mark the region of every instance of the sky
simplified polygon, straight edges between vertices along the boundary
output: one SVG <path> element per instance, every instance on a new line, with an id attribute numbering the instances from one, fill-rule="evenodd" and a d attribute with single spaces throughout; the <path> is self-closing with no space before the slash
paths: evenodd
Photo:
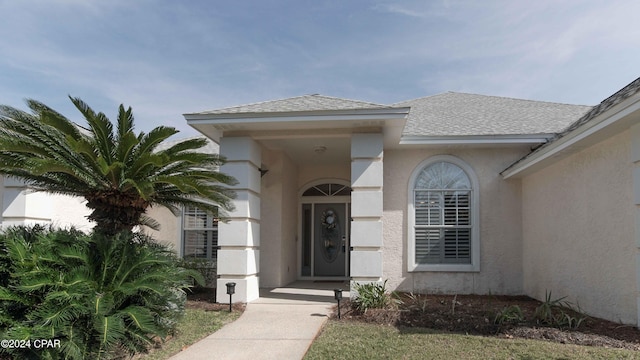
<path id="1" fill-rule="evenodd" d="M 640 28 L 637 24 L 640 2 L 636 0 L 487 0 L 483 1 L 425 0 L 388 1 L 376 0 L 233 0 L 0 0 L 0 104 L 26 109 L 23 101 L 28 98 L 41 101 L 74 121 L 85 124 L 67 96 L 78 97 L 115 121 L 118 105 L 132 106 L 137 130 L 147 132 L 160 124 L 180 129 L 179 137 L 198 134 L 186 124 L 182 114 L 308 94 L 318 94 L 386 104 L 452 91 L 594 106 L 640 76 Z"/>

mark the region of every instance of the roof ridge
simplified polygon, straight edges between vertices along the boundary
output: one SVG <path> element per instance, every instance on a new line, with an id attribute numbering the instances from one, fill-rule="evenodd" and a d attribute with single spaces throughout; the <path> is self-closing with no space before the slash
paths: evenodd
<path id="1" fill-rule="evenodd" d="M 371 102 L 369 101 L 359 100 L 348 98 L 336 97 L 334 96 L 324 95 L 316 93 L 316 94 L 305 95 L 308 96 L 313 96 L 320 97 L 328 99 L 340 100 L 344 100 L 353 102 L 357 102 L 372 105 L 384 107 L 391 107 L 390 105 Z"/>
<path id="2" fill-rule="evenodd" d="M 311 94 L 307 94 L 268 100 L 254 102 L 213 109 L 202 111 L 199 113 L 216 112 L 226 111 L 252 106 L 256 106 L 270 103 L 274 103 L 282 101 L 289 101 L 291 100 L 312 97 L 328 99 L 342 101 L 347 101 L 357 103 L 365 104 L 370 106 L 383 107 L 393 107 L 385 104 L 381 104 L 360 100 L 356 100 L 347 98 L 343 98 L 332 96 L 324 95 L 317 93 L 313 93 Z"/>
<path id="3" fill-rule="evenodd" d="M 506 96 L 488 95 L 475 93 L 463 92 L 449 91 L 440 93 L 426 96 L 403 101 L 394 104 L 392 105 L 396 105 L 429 98 L 439 96 L 450 94 L 469 95 L 485 97 L 490 98 L 494 98 L 512 100 L 527 102 L 538 103 L 544 103 L 557 105 L 580 106 L 589 107 L 593 107 L 593 105 L 563 103 L 551 101 L 537 100 L 518 98 Z"/>

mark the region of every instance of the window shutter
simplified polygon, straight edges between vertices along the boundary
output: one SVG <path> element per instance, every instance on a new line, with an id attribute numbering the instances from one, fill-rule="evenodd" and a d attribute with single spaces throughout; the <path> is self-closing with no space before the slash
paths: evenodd
<path id="1" fill-rule="evenodd" d="M 435 163 L 425 168 L 416 181 L 414 191 L 414 206 L 415 260 L 417 264 L 471 264 L 471 228 L 472 224 L 471 213 L 471 195 L 470 180 L 462 169 L 451 163 Z M 429 188 L 431 185 L 438 188 Z"/>

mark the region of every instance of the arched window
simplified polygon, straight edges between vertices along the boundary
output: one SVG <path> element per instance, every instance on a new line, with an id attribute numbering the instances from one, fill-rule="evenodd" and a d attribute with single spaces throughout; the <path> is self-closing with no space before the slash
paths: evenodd
<path id="1" fill-rule="evenodd" d="M 323 183 L 309 188 L 302 194 L 303 198 L 305 196 L 348 196 L 351 194 L 351 190 L 350 186 L 333 183 Z"/>
<path id="2" fill-rule="evenodd" d="M 411 177 L 409 193 L 410 204 L 409 209 L 409 271 L 479 271 L 479 251 L 477 182 L 471 168 L 461 160 L 452 156 L 437 156 L 429 159 L 418 166 Z"/>

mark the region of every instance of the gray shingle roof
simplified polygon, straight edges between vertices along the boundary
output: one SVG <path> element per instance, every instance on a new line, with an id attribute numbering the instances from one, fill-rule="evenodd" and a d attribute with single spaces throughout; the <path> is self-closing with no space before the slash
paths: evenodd
<path id="1" fill-rule="evenodd" d="M 526 155 L 502 171 L 503 173 L 521 163 L 527 159 L 534 156 L 550 146 L 553 146 L 554 143 L 571 132 L 592 121 L 599 115 L 603 113 L 637 93 L 640 92 L 640 78 L 637 78 L 626 86 L 601 102 L 601 103 L 593 107 L 581 117 L 572 123 L 566 128 L 559 132 L 545 144 L 539 147 L 532 152 Z"/>
<path id="2" fill-rule="evenodd" d="M 640 91 L 640 78 L 637 78 L 623 88 L 604 100 L 579 119 L 573 123 L 558 136 L 560 137 L 590 121 L 594 118 L 616 105 Z"/>
<path id="3" fill-rule="evenodd" d="M 165 150 L 181 142 L 188 140 L 199 138 L 203 138 L 207 140 L 207 144 L 201 148 L 195 151 L 199 153 L 211 154 L 215 154 L 219 153 L 219 145 L 210 139 L 200 135 L 193 136 L 184 138 L 171 138 L 157 145 L 155 149 L 156 152 L 160 151 Z"/>
<path id="4" fill-rule="evenodd" d="M 449 92 L 442 94 L 401 102 L 393 106 L 410 106 L 411 108 L 402 136 L 457 136 L 490 135 L 543 134 L 556 133 L 562 131 L 592 108 L 591 106 L 573 105 L 490 96 L 462 93 Z"/>
<path id="5" fill-rule="evenodd" d="M 200 114 L 228 114 L 251 113 L 267 113 L 290 112 L 319 111 L 342 110 L 372 109 L 381 108 L 389 108 L 389 106 L 367 102 L 331 97 L 317 94 L 313 94 L 277 100 L 261 102 L 218 109 L 197 113 Z"/>

